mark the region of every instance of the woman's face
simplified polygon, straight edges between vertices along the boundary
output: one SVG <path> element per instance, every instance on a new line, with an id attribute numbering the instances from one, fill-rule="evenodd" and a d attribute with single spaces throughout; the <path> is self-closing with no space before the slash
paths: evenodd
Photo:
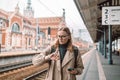
<path id="1" fill-rule="evenodd" d="M 58 35 L 59 44 L 63 44 L 67 43 L 70 38 L 70 36 L 64 31 L 58 31 L 57 37 Z"/>

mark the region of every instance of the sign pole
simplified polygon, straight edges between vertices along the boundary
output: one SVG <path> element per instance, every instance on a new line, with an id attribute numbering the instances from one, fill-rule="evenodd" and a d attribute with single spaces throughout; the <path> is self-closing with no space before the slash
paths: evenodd
<path id="1" fill-rule="evenodd" d="M 109 64 L 113 64 L 112 55 L 112 26 L 110 25 L 108 25 L 109 35 L 108 33 L 109 37 L 109 41 L 108 54 L 108 62 Z"/>
<path id="2" fill-rule="evenodd" d="M 107 58 L 106 51 L 106 37 L 105 26 L 104 28 L 104 57 Z"/>

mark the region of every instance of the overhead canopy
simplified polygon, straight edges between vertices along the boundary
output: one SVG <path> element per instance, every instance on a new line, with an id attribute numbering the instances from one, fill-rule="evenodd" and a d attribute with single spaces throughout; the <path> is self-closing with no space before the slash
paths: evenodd
<path id="1" fill-rule="evenodd" d="M 84 22 L 90 34 L 90 35 L 94 42 L 98 42 L 103 36 L 104 28 L 106 32 L 106 39 L 107 37 L 106 41 L 108 41 L 108 25 L 102 25 L 102 7 L 109 6 L 120 6 L 120 0 L 74 0 L 75 3 L 81 16 L 82 16 Z M 112 40 L 114 40 L 120 37 L 120 25 L 112 25 Z"/>

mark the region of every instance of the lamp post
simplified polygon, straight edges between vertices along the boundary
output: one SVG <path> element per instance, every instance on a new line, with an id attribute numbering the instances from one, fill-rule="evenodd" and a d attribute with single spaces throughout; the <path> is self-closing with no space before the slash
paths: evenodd
<path id="1" fill-rule="evenodd" d="M 3 21 L 4 20 L 0 19 L 0 52 L 1 54 L 1 50 L 2 40 L 2 25 Z"/>
<path id="2" fill-rule="evenodd" d="M 38 23 L 40 23 L 38 21 L 40 20 L 36 19 L 36 38 L 35 49 L 37 52 L 39 44 L 39 40 L 40 28 Z"/>

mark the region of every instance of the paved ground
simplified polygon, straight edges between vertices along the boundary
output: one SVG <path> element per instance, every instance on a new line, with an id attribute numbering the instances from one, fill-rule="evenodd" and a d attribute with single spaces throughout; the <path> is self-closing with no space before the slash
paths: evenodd
<path id="1" fill-rule="evenodd" d="M 85 54 L 87 55 L 82 56 L 85 69 L 84 70 L 83 74 L 79 76 L 77 76 L 77 80 L 120 80 L 120 56 L 114 55 L 114 54 L 112 55 L 113 61 L 113 65 L 108 64 L 108 59 L 105 59 L 104 56 L 100 55 L 102 54 L 97 51 L 98 50 L 93 49 L 87 53 Z"/>
<path id="2" fill-rule="evenodd" d="M 98 55 L 100 56 L 100 58 L 104 72 L 107 80 L 120 80 L 120 56 L 118 56 L 114 54 L 112 54 L 113 64 L 111 65 L 108 64 L 108 59 L 105 59 L 102 55 Z"/>

